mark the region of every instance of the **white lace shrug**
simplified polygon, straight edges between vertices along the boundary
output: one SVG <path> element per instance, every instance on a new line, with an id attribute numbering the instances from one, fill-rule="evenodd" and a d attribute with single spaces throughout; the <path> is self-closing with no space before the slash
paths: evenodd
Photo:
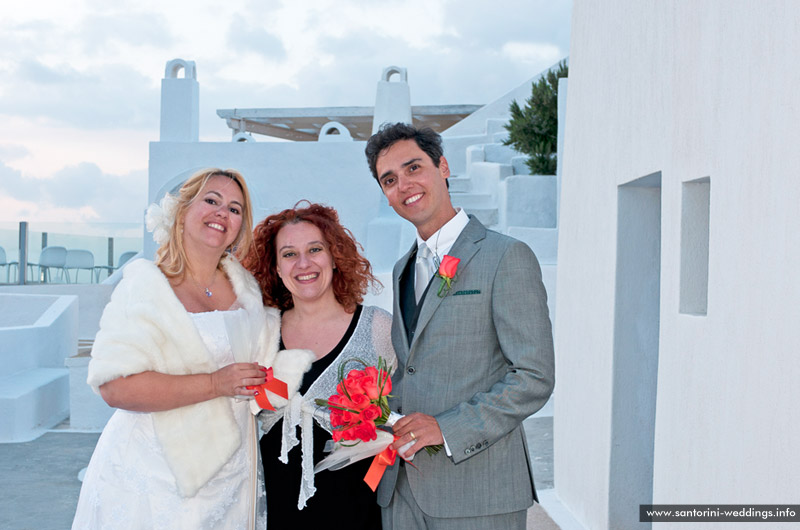
<path id="1" fill-rule="evenodd" d="M 380 356 L 392 367 L 396 366 L 396 357 L 391 341 L 391 331 L 392 319 L 391 314 L 375 306 L 364 306 L 358 322 L 352 336 L 337 357 L 311 385 L 305 395 L 295 394 L 290 401 L 288 406 L 277 412 L 263 411 L 260 415 L 262 422 L 262 430 L 266 433 L 283 417 L 283 426 L 280 462 L 288 463 L 288 451 L 298 444 L 296 433 L 296 426 L 301 426 L 302 450 L 302 478 L 298 501 L 298 509 L 305 507 L 307 500 L 315 494 L 313 462 L 313 419 L 330 433 L 331 429 L 328 419 L 329 415 L 328 410 L 315 404 L 315 399 L 326 399 L 336 392 L 338 367 L 342 362 L 358 358 L 373 366 L 377 365 Z M 364 368 L 358 363 L 350 363 L 346 370 Z M 271 458 L 271 455 L 262 455 L 262 458 Z"/>

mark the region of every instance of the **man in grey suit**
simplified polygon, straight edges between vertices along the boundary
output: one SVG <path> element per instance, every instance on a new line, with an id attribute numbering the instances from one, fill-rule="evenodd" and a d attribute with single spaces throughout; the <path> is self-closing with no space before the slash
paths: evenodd
<path id="1" fill-rule="evenodd" d="M 448 190 L 449 169 L 438 133 L 400 123 L 385 126 L 367 142 L 366 153 L 371 170 L 392 208 L 417 228 L 417 242 L 396 264 L 393 273 L 394 301 L 392 339 L 399 363 L 393 377 L 392 409 L 406 415 L 394 425 L 395 450 L 414 442 L 405 454 L 408 458 L 428 446 L 445 445 L 433 457 L 423 452 L 413 460 L 414 467 L 400 459 L 386 471 L 377 492 L 385 530 L 430 529 L 525 529 L 527 511 L 536 497 L 522 421 L 545 405 L 555 384 L 552 333 L 539 264 L 530 248 L 520 241 L 486 229 L 478 220 L 453 207 Z M 445 254 L 459 259 L 456 276 L 449 289 L 435 273 Z"/>

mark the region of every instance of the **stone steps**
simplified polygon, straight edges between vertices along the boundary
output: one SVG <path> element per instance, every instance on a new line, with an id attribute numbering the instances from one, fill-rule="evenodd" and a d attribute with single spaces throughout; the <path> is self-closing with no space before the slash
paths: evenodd
<path id="1" fill-rule="evenodd" d="M 497 208 L 465 208 L 467 214 L 473 215 L 487 227 L 494 229 L 499 221 L 499 213 Z"/>
<path id="2" fill-rule="evenodd" d="M 474 181 L 482 178 L 501 179 L 513 175 L 513 168 L 511 164 L 507 164 L 494 162 L 479 161 L 471 162 L 468 172 L 469 177 Z"/>
<path id="3" fill-rule="evenodd" d="M 520 153 L 510 146 L 507 146 L 501 143 L 497 143 L 493 144 L 488 144 L 484 146 L 484 154 L 486 162 L 493 162 L 507 164 L 511 164 L 514 158 L 520 156 Z"/>
<path id="4" fill-rule="evenodd" d="M 547 265 L 551 265 L 555 266 L 557 262 L 558 236 L 558 229 L 554 228 L 538 228 L 511 226 L 506 231 L 507 235 L 524 242 L 533 250 L 542 266 Z"/>
<path id="5" fill-rule="evenodd" d="M 456 193 L 468 193 L 472 191 L 472 179 L 468 176 L 460 176 L 456 175 L 448 178 L 449 186 L 449 190 L 451 194 Z"/>
<path id="6" fill-rule="evenodd" d="M 69 416 L 69 374 L 67 368 L 33 368 L 0 378 L 0 442 L 19 442 L 32 440 L 48 429 L 58 424 Z"/>
<path id="7" fill-rule="evenodd" d="M 109 407 L 100 396 L 94 393 L 93 389 L 87 384 L 88 366 L 91 358 L 90 354 L 93 341 L 84 341 L 79 347 L 79 353 L 64 360 L 69 372 L 69 394 L 70 414 L 69 429 L 79 431 L 101 431 L 116 409 Z"/>
<path id="8" fill-rule="evenodd" d="M 457 193 L 451 194 L 451 199 L 454 206 L 463 208 L 467 210 L 486 208 L 496 208 L 492 197 L 490 194 L 468 193 L 457 194 Z"/>

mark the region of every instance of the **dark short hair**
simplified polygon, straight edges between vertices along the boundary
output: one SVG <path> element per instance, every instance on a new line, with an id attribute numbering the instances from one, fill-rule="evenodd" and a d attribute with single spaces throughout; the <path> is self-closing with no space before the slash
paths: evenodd
<path id="1" fill-rule="evenodd" d="M 261 287 L 264 304 L 284 310 L 292 309 L 293 305 L 292 296 L 277 274 L 277 258 L 278 254 L 275 241 L 280 230 L 287 225 L 303 222 L 307 222 L 317 227 L 325 238 L 335 266 L 332 283 L 333 290 L 337 301 L 351 314 L 362 301 L 370 285 L 377 289 L 381 287 L 381 283 L 374 277 L 369 261 L 359 252 L 361 248 L 350 231 L 341 225 L 336 209 L 304 200 L 298 202 L 294 207 L 268 217 L 256 226 L 254 233 L 254 243 L 242 264 L 253 274 Z"/>
<path id="2" fill-rule="evenodd" d="M 381 126 L 378 132 L 371 136 L 366 145 L 365 152 L 371 172 L 376 181 L 380 184 L 379 177 L 377 173 L 377 160 L 381 153 L 399 141 L 413 139 L 419 148 L 429 156 L 436 167 L 439 167 L 440 160 L 443 155 L 442 139 L 440 135 L 429 127 L 419 129 L 405 123 L 387 124 Z"/>

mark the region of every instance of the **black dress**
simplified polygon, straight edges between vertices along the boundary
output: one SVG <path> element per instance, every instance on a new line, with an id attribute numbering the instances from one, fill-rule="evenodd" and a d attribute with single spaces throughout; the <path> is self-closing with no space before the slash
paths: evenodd
<path id="1" fill-rule="evenodd" d="M 267 526 L 269 530 L 320 528 L 328 525 L 345 527 L 349 530 L 375 530 L 381 528 L 380 511 L 375 494 L 363 480 L 373 458 L 365 459 L 335 471 L 327 470 L 315 475 L 316 493 L 308 500 L 305 508 L 301 510 L 296 509 L 301 483 L 301 449 L 299 445 L 292 448 L 288 454 L 288 463 L 284 464 L 278 460 L 281 448 L 282 419 L 261 438 L 260 443 L 267 499 Z M 353 334 L 363 309 L 359 305 L 345 334 L 333 350 L 321 359 L 315 362 L 305 375 L 299 391 L 303 395 L 320 374 L 335 361 Z M 324 448 L 331 435 L 314 421 L 313 426 L 313 461 L 318 462 L 326 456 Z M 280 349 L 286 349 L 281 340 Z"/>

